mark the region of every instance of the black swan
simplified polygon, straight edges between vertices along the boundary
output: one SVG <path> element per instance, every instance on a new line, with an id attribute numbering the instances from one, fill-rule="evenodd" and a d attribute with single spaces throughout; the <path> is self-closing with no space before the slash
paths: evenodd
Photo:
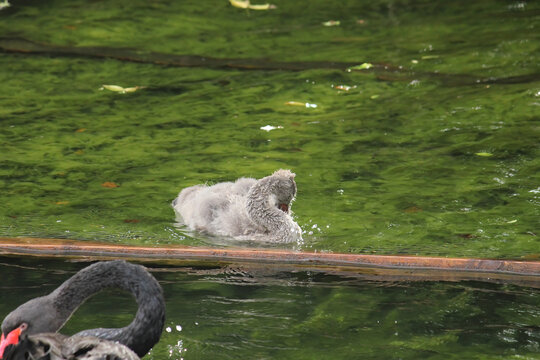
<path id="1" fill-rule="evenodd" d="M 29 300 L 7 315 L 2 324 L 2 335 L 0 347 L 0 359 L 124 359 L 137 359 L 143 356 L 159 341 L 165 321 L 165 304 L 162 289 L 158 282 L 143 266 L 131 264 L 121 260 L 95 263 L 81 270 L 48 295 Z M 70 337 L 56 333 L 65 323 L 76 309 L 89 297 L 105 288 L 120 288 L 131 292 L 139 305 L 134 320 L 124 328 L 99 328 L 82 331 Z"/>
<path id="2" fill-rule="evenodd" d="M 290 171 L 281 169 L 268 176 L 258 180 L 251 178 L 240 178 L 233 183 L 229 182 L 219 183 L 212 186 L 202 185 L 191 186 L 182 190 L 172 204 L 177 216 L 177 221 L 186 225 L 191 229 L 214 235 L 230 237 L 239 240 L 258 240 L 279 243 L 287 243 L 302 240 L 301 229 L 291 216 L 290 211 L 291 204 L 297 192 L 296 184 L 294 180 L 295 174 Z"/>

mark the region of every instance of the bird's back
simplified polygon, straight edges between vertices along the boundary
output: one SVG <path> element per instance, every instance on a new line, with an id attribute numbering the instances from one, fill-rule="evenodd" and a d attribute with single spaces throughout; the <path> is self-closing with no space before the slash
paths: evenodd
<path id="1" fill-rule="evenodd" d="M 245 211 L 245 199 L 248 192 L 252 185 L 256 183 L 256 180 L 251 178 L 241 178 L 234 182 L 225 182 L 216 184 L 211 186 L 201 185 L 197 185 L 183 189 L 173 203 L 173 206 L 177 215 L 177 219 L 192 229 L 217 235 L 234 236 L 247 218 Z"/>

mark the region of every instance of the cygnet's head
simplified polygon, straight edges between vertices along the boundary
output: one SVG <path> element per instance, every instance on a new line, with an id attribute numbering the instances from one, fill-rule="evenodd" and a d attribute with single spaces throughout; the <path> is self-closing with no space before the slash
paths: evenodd
<path id="1" fill-rule="evenodd" d="M 288 170 L 279 169 L 270 176 L 266 178 L 271 182 L 272 201 L 276 207 L 286 213 L 290 213 L 289 212 L 290 205 L 296 195 L 297 189 L 296 184 L 294 180 L 295 174 Z"/>

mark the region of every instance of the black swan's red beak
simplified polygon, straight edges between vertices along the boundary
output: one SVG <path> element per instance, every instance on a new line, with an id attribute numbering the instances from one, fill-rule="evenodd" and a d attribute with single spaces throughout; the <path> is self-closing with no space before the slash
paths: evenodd
<path id="1" fill-rule="evenodd" d="M 2 334 L 0 340 L 0 359 L 4 358 L 3 357 L 4 352 L 7 346 L 17 344 L 19 341 L 19 337 L 23 329 L 25 329 L 21 326 L 8 333 L 6 337 L 2 332 Z"/>
<path id="2" fill-rule="evenodd" d="M 288 205 L 284 203 L 280 203 L 282 204 L 279 204 L 278 208 L 283 211 L 283 212 L 288 213 Z"/>

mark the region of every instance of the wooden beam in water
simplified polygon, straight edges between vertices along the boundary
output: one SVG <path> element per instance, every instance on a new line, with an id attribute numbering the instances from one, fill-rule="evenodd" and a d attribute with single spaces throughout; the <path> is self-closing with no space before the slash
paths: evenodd
<path id="1" fill-rule="evenodd" d="M 322 252 L 305 252 L 289 250 L 242 248 L 212 248 L 177 246 L 133 246 L 72 240 L 31 238 L 0 238 L 0 255 L 22 255 L 59 257 L 96 260 L 100 259 L 123 258 L 132 260 L 195 265 L 203 266 L 208 263 L 217 264 L 221 266 L 235 264 L 247 266 L 260 265 L 291 269 L 321 271 L 343 275 L 357 273 L 375 279 L 379 276 L 393 281 L 406 280 L 434 280 L 453 281 L 468 280 L 513 282 L 525 285 L 540 286 L 540 261 L 529 261 L 411 256 L 349 254 Z"/>
<path id="2" fill-rule="evenodd" d="M 267 59 L 247 58 L 218 58 L 207 56 L 200 56 L 162 53 L 124 48 L 65 46 L 35 42 L 27 39 L 15 37 L 0 37 L 0 52 L 24 54 L 29 55 L 42 55 L 64 57 L 78 57 L 104 59 L 114 59 L 118 61 L 152 64 L 161 66 L 184 67 L 196 67 L 241 70 L 254 70 L 301 71 L 313 69 L 326 69 L 345 70 L 365 62 L 361 60 L 353 62 L 331 61 L 275 61 Z M 408 81 L 421 79 L 439 81 L 453 86 L 487 84 L 512 84 L 537 82 L 540 78 L 540 73 L 535 73 L 506 77 L 491 77 L 487 78 L 469 74 L 443 74 L 439 72 L 420 72 L 389 63 L 372 63 L 373 68 L 369 70 L 357 70 L 366 73 L 375 73 L 378 79 L 384 81 Z"/>

